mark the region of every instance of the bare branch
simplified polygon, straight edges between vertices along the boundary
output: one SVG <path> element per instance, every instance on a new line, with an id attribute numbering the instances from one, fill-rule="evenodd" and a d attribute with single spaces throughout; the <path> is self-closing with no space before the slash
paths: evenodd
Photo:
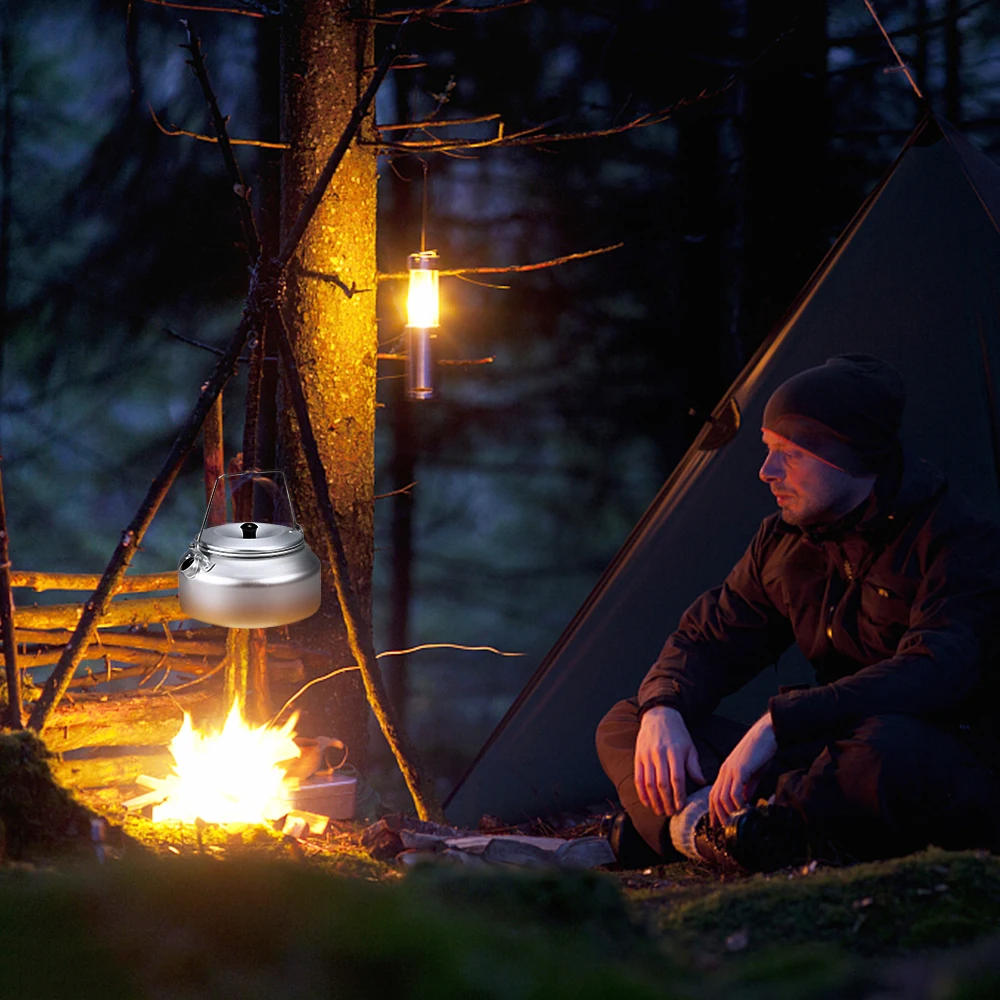
<path id="1" fill-rule="evenodd" d="M 302 268 L 298 271 L 301 275 L 335 285 L 343 291 L 347 298 L 351 298 L 355 293 L 370 291 L 370 289 L 358 289 L 354 281 L 349 287 L 337 274 L 320 272 Z"/>
<path id="2" fill-rule="evenodd" d="M 411 16 L 421 16 L 432 20 L 436 17 L 447 14 L 456 14 L 460 15 L 493 13 L 502 12 L 508 9 L 534 4 L 535 0 L 508 0 L 504 2 L 483 4 L 479 6 L 471 6 L 459 7 L 449 4 L 440 4 L 431 7 L 398 9 L 383 12 L 371 19 L 374 23 L 387 24 L 393 24 L 398 23 L 400 18 Z"/>
<path id="3" fill-rule="evenodd" d="M 158 6 L 169 8 L 209 12 L 229 13 L 253 18 L 262 19 L 269 15 L 275 16 L 273 11 L 268 10 L 266 14 L 259 11 L 229 7 L 221 7 L 182 3 L 175 0 L 143 0 L 143 2 Z"/>
<path id="4" fill-rule="evenodd" d="M 377 500 L 389 498 L 398 495 L 410 495 L 413 489 L 417 485 L 418 481 L 413 481 L 405 486 L 389 492 L 375 495 L 373 499 Z"/>
<path id="5" fill-rule="evenodd" d="M 381 131 L 394 131 L 419 129 L 427 125 L 432 125 L 436 127 L 450 127 L 486 123 L 499 120 L 501 116 L 498 112 L 481 116 L 457 119 L 447 119 L 435 120 L 430 118 L 411 123 L 383 124 L 377 124 L 376 127 Z"/>
<path id="6" fill-rule="evenodd" d="M 155 125 L 162 134 L 173 137 L 184 136 L 208 143 L 219 144 L 219 138 L 178 128 L 174 126 L 168 127 L 162 124 L 157 117 L 151 105 L 147 103 L 150 114 Z M 268 149 L 289 150 L 291 146 L 287 143 L 274 143 L 257 140 L 231 139 L 228 141 L 233 145 L 242 145 Z M 152 2 L 152 0 L 145 0 L 145 2 Z"/>
<path id="7" fill-rule="evenodd" d="M 202 89 L 211 117 L 233 192 L 238 201 L 241 229 L 251 264 L 255 264 L 260 252 L 260 243 L 249 199 L 249 190 L 244 182 L 232 149 L 232 144 L 228 134 L 227 121 L 219 109 L 218 101 L 210 82 L 206 65 L 201 50 L 200 42 L 188 21 L 181 19 L 188 38 L 188 44 L 184 46 L 191 54 L 190 65 Z"/>
<path id="8" fill-rule="evenodd" d="M 469 268 L 445 270 L 440 270 L 440 276 L 452 276 L 459 277 L 472 274 L 495 274 L 536 271 L 546 268 L 557 266 L 577 260 L 599 255 L 616 250 L 624 246 L 623 241 L 615 244 L 592 250 L 574 253 L 557 258 L 532 264 Z M 403 280 L 408 278 L 408 272 L 394 272 L 377 274 L 377 281 Z"/>

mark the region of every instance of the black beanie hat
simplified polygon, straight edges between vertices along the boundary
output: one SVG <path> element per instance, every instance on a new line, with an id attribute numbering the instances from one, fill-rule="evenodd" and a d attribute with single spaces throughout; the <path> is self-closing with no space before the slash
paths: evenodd
<path id="1" fill-rule="evenodd" d="M 823 365 L 805 370 L 784 382 L 771 396 L 764 410 L 763 428 L 788 440 L 829 464 L 853 475 L 865 475 L 881 472 L 897 452 L 898 438 L 905 401 L 905 389 L 900 374 L 891 366 L 871 356 L 860 354 L 847 354 L 831 358 Z"/>

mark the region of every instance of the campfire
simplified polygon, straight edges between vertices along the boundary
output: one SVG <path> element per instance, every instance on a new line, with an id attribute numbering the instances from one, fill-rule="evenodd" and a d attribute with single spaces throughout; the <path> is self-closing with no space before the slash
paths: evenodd
<path id="1" fill-rule="evenodd" d="M 288 776 L 301 752 L 293 737 L 298 715 L 294 714 L 279 728 L 249 725 L 235 699 L 224 725 L 219 732 L 200 732 L 194 728 L 190 714 L 185 712 L 182 726 L 168 747 L 175 761 L 171 772 L 164 779 L 142 775 L 136 780 L 151 790 L 125 803 L 134 810 L 152 804 L 152 820 L 200 821 L 220 824 L 239 823 L 267 823 L 290 812 L 290 795 L 299 785 L 298 779 Z"/>

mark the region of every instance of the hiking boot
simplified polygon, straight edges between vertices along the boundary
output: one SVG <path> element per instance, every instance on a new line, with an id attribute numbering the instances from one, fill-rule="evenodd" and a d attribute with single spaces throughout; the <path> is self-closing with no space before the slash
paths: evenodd
<path id="1" fill-rule="evenodd" d="M 624 869 L 641 869 L 666 863 L 676 858 L 665 858 L 651 848 L 638 832 L 627 812 L 622 808 L 612 819 L 607 838 L 619 866 Z"/>
<path id="2" fill-rule="evenodd" d="M 790 808 L 762 802 L 755 806 L 748 806 L 731 816 L 724 827 L 713 827 L 707 815 L 700 820 L 695 832 L 695 846 L 705 861 L 723 872 L 770 872 L 785 867 L 808 862 L 813 854 L 806 824 L 801 814 Z"/>
<path id="3" fill-rule="evenodd" d="M 693 836 L 693 846 L 700 859 L 722 873 L 731 874 L 744 873 L 748 870 L 730 853 L 727 841 L 727 831 L 731 828 L 713 825 L 707 811 L 698 820 L 695 826 Z"/>

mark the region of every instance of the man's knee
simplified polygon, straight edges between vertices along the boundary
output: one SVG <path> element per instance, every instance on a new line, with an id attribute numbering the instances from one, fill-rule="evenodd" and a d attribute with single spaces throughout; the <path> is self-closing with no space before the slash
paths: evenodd
<path id="1" fill-rule="evenodd" d="M 633 755 L 640 724 L 638 712 L 638 702 L 636 698 L 629 698 L 616 703 L 607 713 L 598 725 L 595 735 L 596 748 L 599 758 L 607 771 L 609 762 L 613 759 L 616 763 L 623 752 Z"/>

